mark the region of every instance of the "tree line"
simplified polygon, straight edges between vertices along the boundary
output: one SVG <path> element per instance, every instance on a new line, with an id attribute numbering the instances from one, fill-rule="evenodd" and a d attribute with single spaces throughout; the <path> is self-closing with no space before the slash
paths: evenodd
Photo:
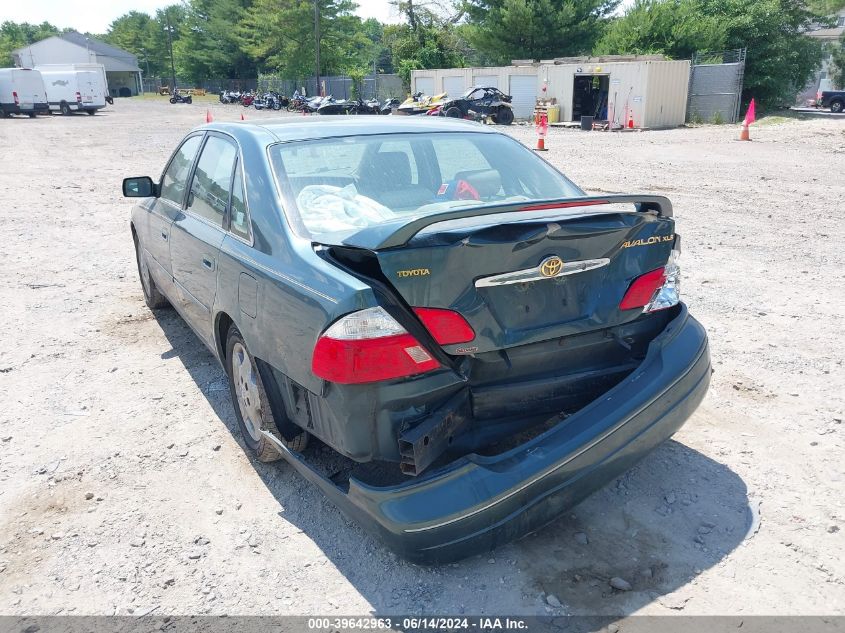
<path id="1" fill-rule="evenodd" d="M 845 4 L 845 0 L 636 0 L 621 13 L 618 0 L 391 0 L 401 20 L 397 25 L 357 17 L 353 0 L 185 0 L 157 10 L 154 15 L 132 10 L 114 20 L 104 34 L 88 34 L 137 55 L 142 72 L 151 77 L 171 76 L 171 52 L 177 76 L 197 84 L 218 79 L 255 79 L 259 73 L 273 73 L 295 80 L 314 75 L 316 68 L 315 25 L 320 33 L 320 75 L 398 72 L 408 84 L 413 69 L 509 64 L 514 59 L 536 59 L 592 54 L 662 54 L 675 59 L 688 59 L 697 51 L 747 48 L 745 95 L 771 107 L 791 102 L 819 68 L 824 54 L 832 54 L 833 62 L 845 65 L 844 41 L 829 51 L 804 33 L 811 24 L 829 25 L 829 17 Z M 7 60 L 12 49 L 61 32 L 54 24 L 0 24 L 0 58 Z"/>

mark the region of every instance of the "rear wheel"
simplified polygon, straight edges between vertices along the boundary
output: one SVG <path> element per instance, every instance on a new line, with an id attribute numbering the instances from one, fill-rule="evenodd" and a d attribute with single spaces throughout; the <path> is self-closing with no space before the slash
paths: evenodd
<path id="1" fill-rule="evenodd" d="M 151 309 L 163 308 L 169 304 L 168 300 L 159 292 L 151 275 L 146 257 L 140 245 L 137 237 L 133 233 L 136 255 L 136 262 L 141 283 L 145 304 Z"/>
<path id="2" fill-rule="evenodd" d="M 241 435 L 246 445 L 259 461 L 269 462 L 278 460 L 281 456 L 273 442 L 265 436 L 265 432 L 273 436 L 293 451 L 303 451 L 308 444 L 308 432 L 302 431 L 291 440 L 283 438 L 276 423 L 267 390 L 256 362 L 249 351 L 239 329 L 233 323 L 228 330 L 226 348 L 226 367 L 229 380 L 230 391 Z"/>
<path id="3" fill-rule="evenodd" d="M 187 104 L 191 104 L 192 102 L 192 98 L 193 97 L 189 96 L 185 98 L 185 101 Z"/>
<path id="4" fill-rule="evenodd" d="M 514 121 L 514 116 L 511 108 L 504 107 L 500 107 L 496 112 L 495 121 L 497 124 L 504 125 L 509 125 Z"/>
<path id="5" fill-rule="evenodd" d="M 463 116 L 461 110 L 457 106 L 453 106 L 446 109 L 444 113 L 446 117 L 455 118 L 460 118 Z"/>
<path id="6" fill-rule="evenodd" d="M 94 110 L 86 110 L 87 114 L 92 116 L 96 114 L 96 111 Z"/>
<path id="7" fill-rule="evenodd" d="M 31 118 L 36 118 L 36 114 L 35 112 L 31 112 L 27 115 Z"/>
<path id="8" fill-rule="evenodd" d="M 831 112 L 836 113 L 841 113 L 845 104 L 842 100 L 833 100 L 830 105 Z"/>
<path id="9" fill-rule="evenodd" d="M 61 114 L 65 116 L 67 116 L 71 114 L 71 110 L 68 103 L 64 101 L 63 100 L 60 104 L 59 109 Z"/>

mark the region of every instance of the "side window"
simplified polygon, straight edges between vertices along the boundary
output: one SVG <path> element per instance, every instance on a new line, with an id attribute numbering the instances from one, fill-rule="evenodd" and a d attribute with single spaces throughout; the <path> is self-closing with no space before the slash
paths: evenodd
<path id="1" fill-rule="evenodd" d="M 231 188 L 234 164 L 237 156 L 237 150 L 233 144 L 218 137 L 210 136 L 202 150 L 191 185 L 187 208 L 192 212 L 211 221 L 215 224 L 222 227 L 229 199 L 229 195 Z"/>
<path id="2" fill-rule="evenodd" d="M 230 231 L 234 234 L 246 240 L 249 240 L 249 220 L 244 199 L 244 193 L 243 180 L 241 176 L 241 172 L 240 165 L 236 165 L 231 201 L 231 214 Z"/>
<path id="3" fill-rule="evenodd" d="M 479 170 L 490 170 L 491 166 L 476 144 L 465 138 L 455 138 L 449 135 L 442 135 L 434 140 L 434 149 L 440 169 L 440 173 L 443 183 L 451 181 L 458 173 Z"/>
<path id="4" fill-rule="evenodd" d="M 174 156 L 165 173 L 162 180 L 161 197 L 172 202 L 181 207 L 189 173 L 203 136 L 194 136 L 185 141 Z"/>

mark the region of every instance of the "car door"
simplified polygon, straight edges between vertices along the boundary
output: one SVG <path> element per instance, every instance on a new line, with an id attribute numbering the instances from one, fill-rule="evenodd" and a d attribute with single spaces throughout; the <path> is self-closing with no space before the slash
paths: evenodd
<path id="1" fill-rule="evenodd" d="M 146 206 L 147 212 L 146 226 L 142 230 L 142 244 L 148 256 L 147 261 L 151 263 L 150 269 L 156 283 L 166 293 L 170 295 L 173 287 L 169 240 L 172 221 L 181 213 L 190 174 L 204 135 L 200 133 L 186 138 L 171 158 L 162 176 L 160 184 L 160 195 L 151 204 Z"/>
<path id="2" fill-rule="evenodd" d="M 180 303 L 180 311 L 197 333 L 209 342 L 213 341 L 211 311 L 217 289 L 217 271 L 219 250 L 225 235 L 225 223 L 238 151 L 236 146 L 231 139 L 221 134 L 209 132 L 202 148 L 192 176 L 183 211 L 175 218 L 171 228 L 170 253 L 174 280 Z"/>

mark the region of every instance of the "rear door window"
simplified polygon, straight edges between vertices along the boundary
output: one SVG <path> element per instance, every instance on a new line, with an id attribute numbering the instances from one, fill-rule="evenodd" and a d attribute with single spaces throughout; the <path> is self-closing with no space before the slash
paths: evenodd
<path id="1" fill-rule="evenodd" d="M 170 162 L 163 176 L 160 197 L 171 202 L 180 207 L 182 206 L 188 177 L 202 139 L 202 135 L 196 135 L 185 140 Z"/>
<path id="2" fill-rule="evenodd" d="M 240 165 L 235 168 L 235 176 L 232 190 L 230 211 L 231 215 L 230 230 L 233 234 L 247 241 L 250 239 L 250 233 L 249 226 L 250 220 L 246 207 L 244 191 Z"/>
<path id="3" fill-rule="evenodd" d="M 192 182 L 187 208 L 191 212 L 210 221 L 217 226 L 223 227 L 231 189 L 235 162 L 237 157 L 237 149 L 231 142 L 216 136 L 210 136 L 202 150 Z"/>

